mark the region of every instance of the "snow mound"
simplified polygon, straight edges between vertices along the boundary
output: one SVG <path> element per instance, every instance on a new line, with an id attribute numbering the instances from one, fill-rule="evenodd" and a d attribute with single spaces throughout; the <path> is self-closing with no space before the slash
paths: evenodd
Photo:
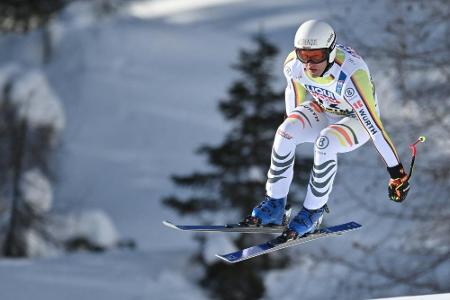
<path id="1" fill-rule="evenodd" d="M 36 69 L 22 74 L 17 78 L 12 87 L 10 96 L 11 100 L 17 107 L 20 116 L 28 121 L 29 125 L 34 128 L 39 127 L 51 127 L 58 133 L 63 130 L 65 123 L 64 111 L 59 100 L 49 85 L 45 75 L 44 75 L 42 71 Z"/>
<path id="2" fill-rule="evenodd" d="M 48 212 L 51 209 L 53 200 L 53 194 L 52 187 L 49 181 L 45 175 L 41 171 L 37 169 L 33 169 L 24 173 L 21 179 L 20 186 L 24 202 L 27 203 L 34 213 L 38 215 Z"/>
<path id="3" fill-rule="evenodd" d="M 112 221 L 108 215 L 102 211 L 98 210 L 84 212 L 79 216 L 74 219 L 74 235 L 86 238 L 88 240 L 92 243 L 100 247 L 107 248 L 116 246 L 119 240 L 119 235 Z"/>

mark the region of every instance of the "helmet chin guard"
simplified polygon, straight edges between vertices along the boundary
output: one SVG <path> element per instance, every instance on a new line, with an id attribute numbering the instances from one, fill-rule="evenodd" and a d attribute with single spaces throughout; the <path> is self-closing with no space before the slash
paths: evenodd
<path id="1" fill-rule="evenodd" d="M 303 23 L 298 29 L 295 35 L 294 42 L 294 47 L 297 49 L 311 50 L 318 49 L 327 49 L 329 54 L 328 57 L 328 63 L 332 63 L 336 56 L 336 35 L 334 29 L 327 23 L 322 21 L 316 20 L 310 20 Z"/>

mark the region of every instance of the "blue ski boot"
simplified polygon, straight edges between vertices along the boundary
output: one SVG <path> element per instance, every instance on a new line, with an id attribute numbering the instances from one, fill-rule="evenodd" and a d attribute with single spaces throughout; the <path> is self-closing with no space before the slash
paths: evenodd
<path id="1" fill-rule="evenodd" d="M 304 236 L 309 233 L 313 233 L 314 231 L 318 230 L 323 218 L 324 211 L 328 212 L 328 208 L 325 204 L 323 207 L 316 210 L 310 210 L 303 207 L 299 213 L 289 222 L 288 228 L 283 234 L 288 239 L 293 239 Z"/>
<path id="2" fill-rule="evenodd" d="M 263 225 L 287 225 L 289 218 L 291 210 L 289 205 L 286 206 L 286 198 L 275 199 L 268 196 L 266 196 L 264 200 L 257 206 L 253 209 L 250 216 L 246 217 L 244 221 L 239 224 L 242 226 L 247 226 L 254 225 L 258 226 Z"/>

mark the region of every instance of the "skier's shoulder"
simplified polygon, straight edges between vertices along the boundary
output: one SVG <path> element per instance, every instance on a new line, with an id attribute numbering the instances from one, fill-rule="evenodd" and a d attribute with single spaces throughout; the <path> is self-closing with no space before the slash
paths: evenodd
<path id="1" fill-rule="evenodd" d="M 284 66 L 285 66 L 290 63 L 292 64 L 295 60 L 296 59 L 296 55 L 295 50 L 294 50 L 290 52 L 287 56 L 284 62 Z"/>
<path id="2" fill-rule="evenodd" d="M 352 47 L 345 45 L 337 44 L 336 49 L 336 56 L 335 61 L 347 75 L 350 76 L 358 70 L 363 70 L 369 72 L 367 65 L 364 60 Z"/>
<path id="3" fill-rule="evenodd" d="M 289 79 L 293 77 L 293 74 L 292 74 L 294 70 L 296 61 L 296 55 L 295 50 L 293 51 L 291 51 L 287 56 L 284 62 L 283 69 L 284 75 L 285 75 L 287 79 Z"/>

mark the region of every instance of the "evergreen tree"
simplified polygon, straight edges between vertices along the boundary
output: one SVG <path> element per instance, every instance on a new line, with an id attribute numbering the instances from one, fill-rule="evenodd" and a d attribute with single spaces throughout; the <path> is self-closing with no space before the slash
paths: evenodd
<path id="1" fill-rule="evenodd" d="M 27 32 L 44 25 L 59 11 L 70 1 L 68 0 L 3 0 L 0 4 L 0 32 L 21 32 L 19 33 Z"/>
<path id="2" fill-rule="evenodd" d="M 2 246 L 2 252 L 5 256 L 20 257 L 29 255 L 27 244 L 25 240 L 27 230 L 33 229 L 39 232 L 49 241 L 48 233 L 43 230 L 44 217 L 39 213 L 35 212 L 24 200 L 21 184 L 26 172 L 35 169 L 50 177 L 52 176 L 51 163 L 51 158 L 54 149 L 55 129 L 50 125 L 42 124 L 30 126 L 29 120 L 21 114 L 22 109 L 16 102 L 11 99 L 11 91 L 17 83 L 17 77 L 19 73 L 13 75 L 6 73 L 5 81 L 0 88 L 0 158 L 0 193 L 4 196 L 0 198 L 0 208 L 4 205 L 10 206 L 9 225 Z M 50 33 L 47 26 L 51 19 L 68 4 L 69 0 L 1 0 L 0 5 L 0 34 L 14 33 L 27 34 L 33 31 L 40 31 L 42 36 L 42 53 L 43 63 L 48 63 L 52 54 Z M 42 98 L 30 99 L 39 94 L 38 89 L 47 89 L 41 84 L 28 94 L 23 92 L 24 97 L 28 97 L 27 101 L 42 102 Z M 4 211 L 0 210 L 0 218 L 4 217 Z M 11 201 L 10 205 L 2 203 L 6 201 Z"/>
<path id="3" fill-rule="evenodd" d="M 220 110 L 226 119 L 232 124 L 230 131 L 225 137 L 223 142 L 217 146 L 204 146 L 199 149 L 199 153 L 207 156 L 211 169 L 202 173 L 196 172 L 187 176 L 173 176 L 174 183 L 185 188 L 191 188 L 192 196 L 183 199 L 173 196 L 163 199 L 164 203 L 181 214 L 194 214 L 199 215 L 203 212 L 224 214 L 231 217 L 230 224 L 239 221 L 249 214 L 254 206 L 264 199 L 265 190 L 266 172 L 270 164 L 271 149 L 275 132 L 283 120 L 284 112 L 284 90 L 275 91 L 272 87 L 275 78 L 272 72 L 282 69 L 273 67 L 273 62 L 278 52 L 277 48 L 269 42 L 262 33 L 252 38 L 257 48 L 240 51 L 239 60 L 232 68 L 240 73 L 241 77 L 230 86 L 228 97 L 220 102 Z M 285 253 L 253 259 L 251 264 L 245 262 L 231 266 L 218 261 L 211 264 L 207 262 L 200 251 L 195 258 L 205 269 L 204 275 L 199 283 L 217 299 L 258 299 L 263 296 L 265 290 L 262 278 L 263 270 L 282 267 L 289 263 Z M 299 203 L 300 200 L 294 191 L 307 182 L 309 171 L 297 165 L 289 199 L 290 203 Z M 265 239 L 255 239 L 255 235 L 241 234 L 232 242 L 240 248 Z M 203 235 L 198 239 L 200 246 L 205 244 L 207 236 Z M 306 165 L 312 166 L 312 160 L 308 159 Z M 303 158 L 302 165 L 306 164 Z"/>

